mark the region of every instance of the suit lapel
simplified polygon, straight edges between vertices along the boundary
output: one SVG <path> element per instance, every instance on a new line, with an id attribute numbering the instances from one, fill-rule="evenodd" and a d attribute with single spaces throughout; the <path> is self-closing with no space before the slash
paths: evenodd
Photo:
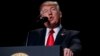
<path id="1" fill-rule="evenodd" d="M 59 45 L 62 44 L 63 41 L 65 37 L 64 38 L 65 34 L 64 29 L 62 27 L 61 29 L 58 33 L 57 37 L 55 41 L 55 45 Z"/>
<path id="2" fill-rule="evenodd" d="M 40 41 L 41 45 L 44 45 L 45 41 L 45 38 L 46 30 L 47 29 L 43 28 L 40 33 Z"/>

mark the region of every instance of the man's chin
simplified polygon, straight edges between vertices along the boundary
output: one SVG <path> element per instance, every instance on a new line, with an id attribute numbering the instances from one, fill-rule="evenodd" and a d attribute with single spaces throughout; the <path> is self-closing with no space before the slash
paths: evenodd
<path id="1" fill-rule="evenodd" d="M 48 23 L 50 23 L 52 25 L 56 23 L 52 21 Z"/>
<path id="2" fill-rule="evenodd" d="M 56 27 L 57 24 L 53 22 L 48 22 L 50 23 L 46 22 L 45 23 L 44 25 L 47 27 L 51 27 L 49 28 L 53 27 Z"/>
<path id="3" fill-rule="evenodd" d="M 50 26 L 53 27 L 57 27 L 57 24 L 55 23 L 51 23 Z"/>

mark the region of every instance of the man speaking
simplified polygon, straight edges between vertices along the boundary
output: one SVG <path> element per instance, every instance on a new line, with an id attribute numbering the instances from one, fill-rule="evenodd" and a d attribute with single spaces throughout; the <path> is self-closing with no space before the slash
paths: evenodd
<path id="1" fill-rule="evenodd" d="M 49 46 L 59 45 L 63 48 L 64 54 L 64 56 L 79 56 L 81 48 L 80 39 L 79 40 L 80 36 L 80 32 L 79 31 L 71 30 L 64 29 L 62 25 L 61 26 L 61 21 L 62 13 L 58 4 L 56 1 L 45 1 L 45 2 L 41 4 L 40 8 L 40 12 L 41 18 L 46 17 L 47 17 L 47 21 L 44 22 L 44 24 L 45 28 L 36 29 L 29 32 L 28 36 L 28 40 L 27 45 L 30 46 L 43 46 L 43 45 L 48 47 Z"/>

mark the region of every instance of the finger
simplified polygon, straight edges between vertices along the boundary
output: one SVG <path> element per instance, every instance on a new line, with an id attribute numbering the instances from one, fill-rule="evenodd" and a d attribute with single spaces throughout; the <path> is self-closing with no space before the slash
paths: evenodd
<path id="1" fill-rule="evenodd" d="M 69 50 L 67 50 L 67 55 L 65 56 L 69 56 Z"/>
<path id="2" fill-rule="evenodd" d="M 73 56 L 73 52 L 72 55 Z"/>
<path id="3" fill-rule="evenodd" d="M 71 53 L 72 55 L 70 48 L 69 50 L 69 56 L 71 56 Z"/>
<path id="4" fill-rule="evenodd" d="M 72 56 L 72 52 L 73 51 L 69 50 L 69 56 Z"/>
<path id="5" fill-rule="evenodd" d="M 70 56 L 73 56 L 73 53 L 70 49 Z"/>
<path id="6" fill-rule="evenodd" d="M 72 52 L 71 55 L 73 56 L 73 52 L 71 51 Z"/>
<path id="7" fill-rule="evenodd" d="M 64 50 L 64 56 L 68 55 L 67 54 L 67 50 Z"/>

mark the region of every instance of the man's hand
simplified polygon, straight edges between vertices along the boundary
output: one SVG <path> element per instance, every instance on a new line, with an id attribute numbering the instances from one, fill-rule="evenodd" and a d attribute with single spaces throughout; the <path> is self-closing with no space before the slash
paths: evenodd
<path id="1" fill-rule="evenodd" d="M 64 56 L 73 56 L 73 52 L 68 48 L 64 48 Z"/>

